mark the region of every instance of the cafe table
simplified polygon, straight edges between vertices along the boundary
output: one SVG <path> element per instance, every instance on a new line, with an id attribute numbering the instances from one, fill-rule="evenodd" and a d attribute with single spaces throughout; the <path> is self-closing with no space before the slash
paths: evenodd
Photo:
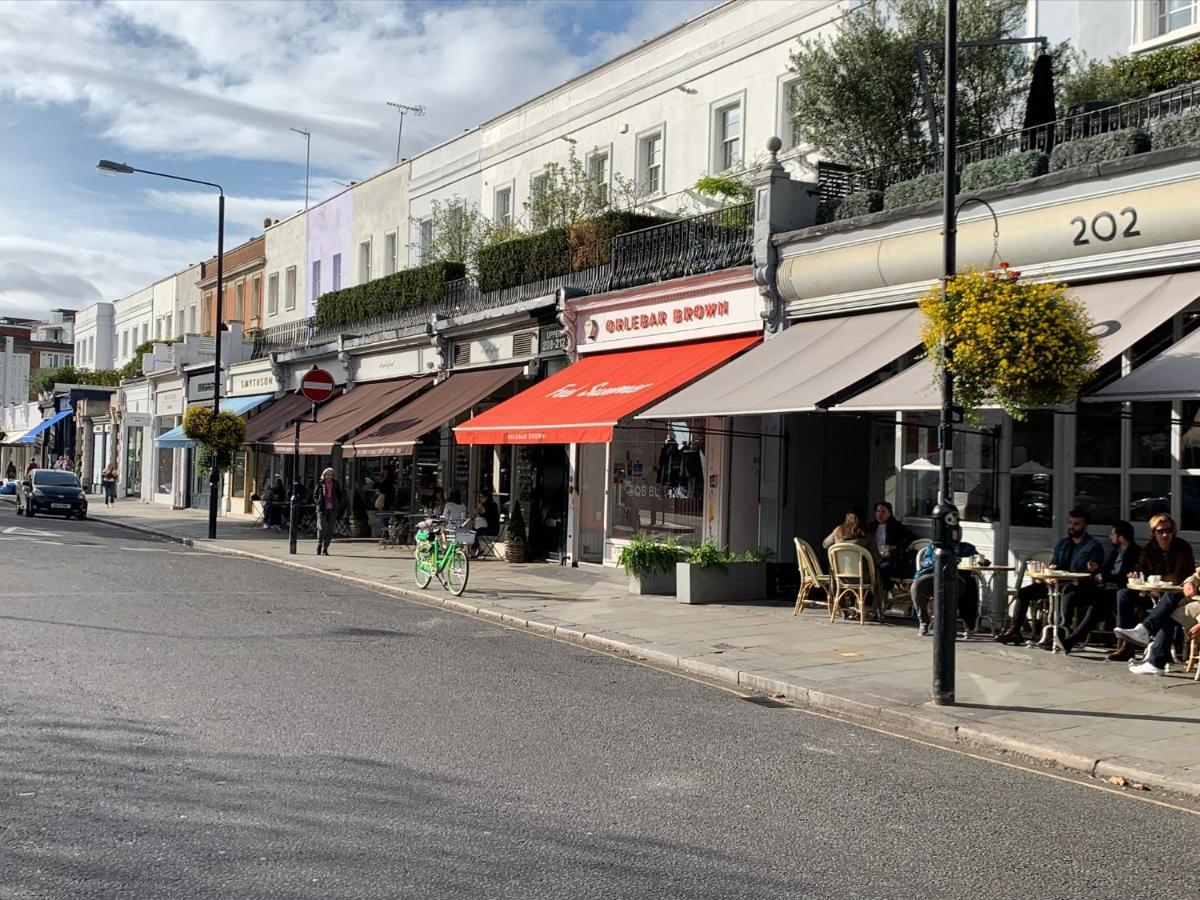
<path id="1" fill-rule="evenodd" d="M 981 626 L 984 615 L 987 617 L 992 635 L 997 634 L 1002 627 L 1006 614 L 1004 594 L 996 590 L 995 577 L 997 573 L 1014 571 L 1016 567 L 996 564 L 983 565 L 967 562 L 959 562 L 958 570 L 973 574 L 979 585 L 981 601 L 986 592 L 988 600 L 986 609 L 981 608 L 976 627 Z"/>
<path id="2" fill-rule="evenodd" d="M 1042 632 L 1041 642 L 1052 640 L 1052 652 L 1066 652 L 1061 639 L 1066 634 L 1065 619 L 1065 611 L 1063 607 L 1062 589 L 1065 584 L 1076 583 L 1095 578 L 1093 573 L 1081 573 L 1048 569 L 1035 572 L 1026 571 L 1026 575 L 1035 581 L 1046 583 L 1049 594 L 1049 602 L 1048 621 Z M 1039 643 L 1032 640 L 1027 645 L 1032 647 Z"/>

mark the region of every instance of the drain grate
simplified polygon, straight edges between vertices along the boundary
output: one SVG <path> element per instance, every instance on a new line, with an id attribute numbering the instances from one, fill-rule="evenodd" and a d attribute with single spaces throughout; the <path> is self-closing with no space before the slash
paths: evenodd
<path id="1" fill-rule="evenodd" d="M 791 708 L 788 703 L 768 697 L 752 696 L 739 698 L 754 705 L 766 708 Z"/>

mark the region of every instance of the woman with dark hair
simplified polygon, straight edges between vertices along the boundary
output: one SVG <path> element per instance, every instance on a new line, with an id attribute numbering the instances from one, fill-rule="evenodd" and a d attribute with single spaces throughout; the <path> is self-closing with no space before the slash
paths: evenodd
<path id="1" fill-rule="evenodd" d="M 869 551 L 878 566 L 880 559 L 878 547 L 866 530 L 866 519 L 865 512 L 861 506 L 851 505 L 848 509 L 843 520 L 822 542 L 822 546 L 827 549 L 834 544 L 847 542 L 858 544 Z"/>
<path id="2" fill-rule="evenodd" d="M 892 504 L 882 500 L 875 503 L 874 518 L 867 526 L 868 533 L 872 536 L 880 558 L 879 569 L 884 588 L 889 589 L 893 579 L 907 577 L 912 571 L 907 562 L 906 551 L 917 536 L 894 516 Z"/>
<path id="3" fill-rule="evenodd" d="M 1086 640 L 1090 632 L 1101 623 L 1115 624 L 1116 597 L 1119 591 L 1126 587 L 1129 575 L 1137 569 L 1141 548 L 1136 544 L 1134 530 L 1128 521 L 1121 520 L 1109 531 L 1110 550 L 1103 564 L 1089 566 L 1096 583 L 1094 590 L 1072 592 L 1068 599 L 1065 621 L 1070 622 L 1075 610 L 1086 610 L 1075 630 L 1063 640 L 1063 650 L 1068 653 Z"/>

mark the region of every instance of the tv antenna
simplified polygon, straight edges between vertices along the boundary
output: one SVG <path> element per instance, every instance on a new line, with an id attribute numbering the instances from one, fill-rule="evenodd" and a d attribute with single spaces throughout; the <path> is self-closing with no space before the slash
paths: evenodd
<path id="1" fill-rule="evenodd" d="M 424 115 L 426 111 L 424 105 L 418 105 L 414 106 L 397 103 L 390 101 L 386 101 L 387 105 L 397 110 L 400 116 L 400 120 L 397 139 L 396 164 L 400 162 L 400 150 L 404 119 L 405 114 L 411 114 L 415 116 L 420 117 Z"/>

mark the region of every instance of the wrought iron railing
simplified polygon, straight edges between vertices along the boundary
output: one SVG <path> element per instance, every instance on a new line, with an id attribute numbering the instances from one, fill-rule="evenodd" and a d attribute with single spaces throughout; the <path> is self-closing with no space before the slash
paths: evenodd
<path id="1" fill-rule="evenodd" d="M 1111 131 L 1144 126 L 1158 119 L 1176 115 L 1200 107 L 1200 81 L 1123 103 L 1085 110 L 1050 123 L 1027 129 L 1019 129 L 960 145 L 957 152 L 957 171 L 972 163 L 1031 150 L 1038 150 L 1049 153 L 1058 145 Z M 885 190 L 890 185 L 922 175 L 942 172 L 942 154 L 926 154 L 879 167 L 857 170 L 830 163 L 818 163 L 818 183 L 821 201 L 831 201 L 865 190 Z"/>
<path id="2" fill-rule="evenodd" d="M 315 316 L 249 333 L 247 337 L 253 341 L 252 358 L 259 359 L 273 353 L 314 347 L 336 341 L 340 335 L 366 336 L 428 324 L 436 313 L 451 319 L 552 295 L 564 286 L 586 295 L 750 264 L 753 253 L 753 203 L 745 203 L 616 236 L 608 241 L 571 250 L 569 256 L 546 269 L 564 273 L 485 293 L 471 277 L 446 283 L 443 298 L 393 314 L 340 325 L 318 325 Z"/>

